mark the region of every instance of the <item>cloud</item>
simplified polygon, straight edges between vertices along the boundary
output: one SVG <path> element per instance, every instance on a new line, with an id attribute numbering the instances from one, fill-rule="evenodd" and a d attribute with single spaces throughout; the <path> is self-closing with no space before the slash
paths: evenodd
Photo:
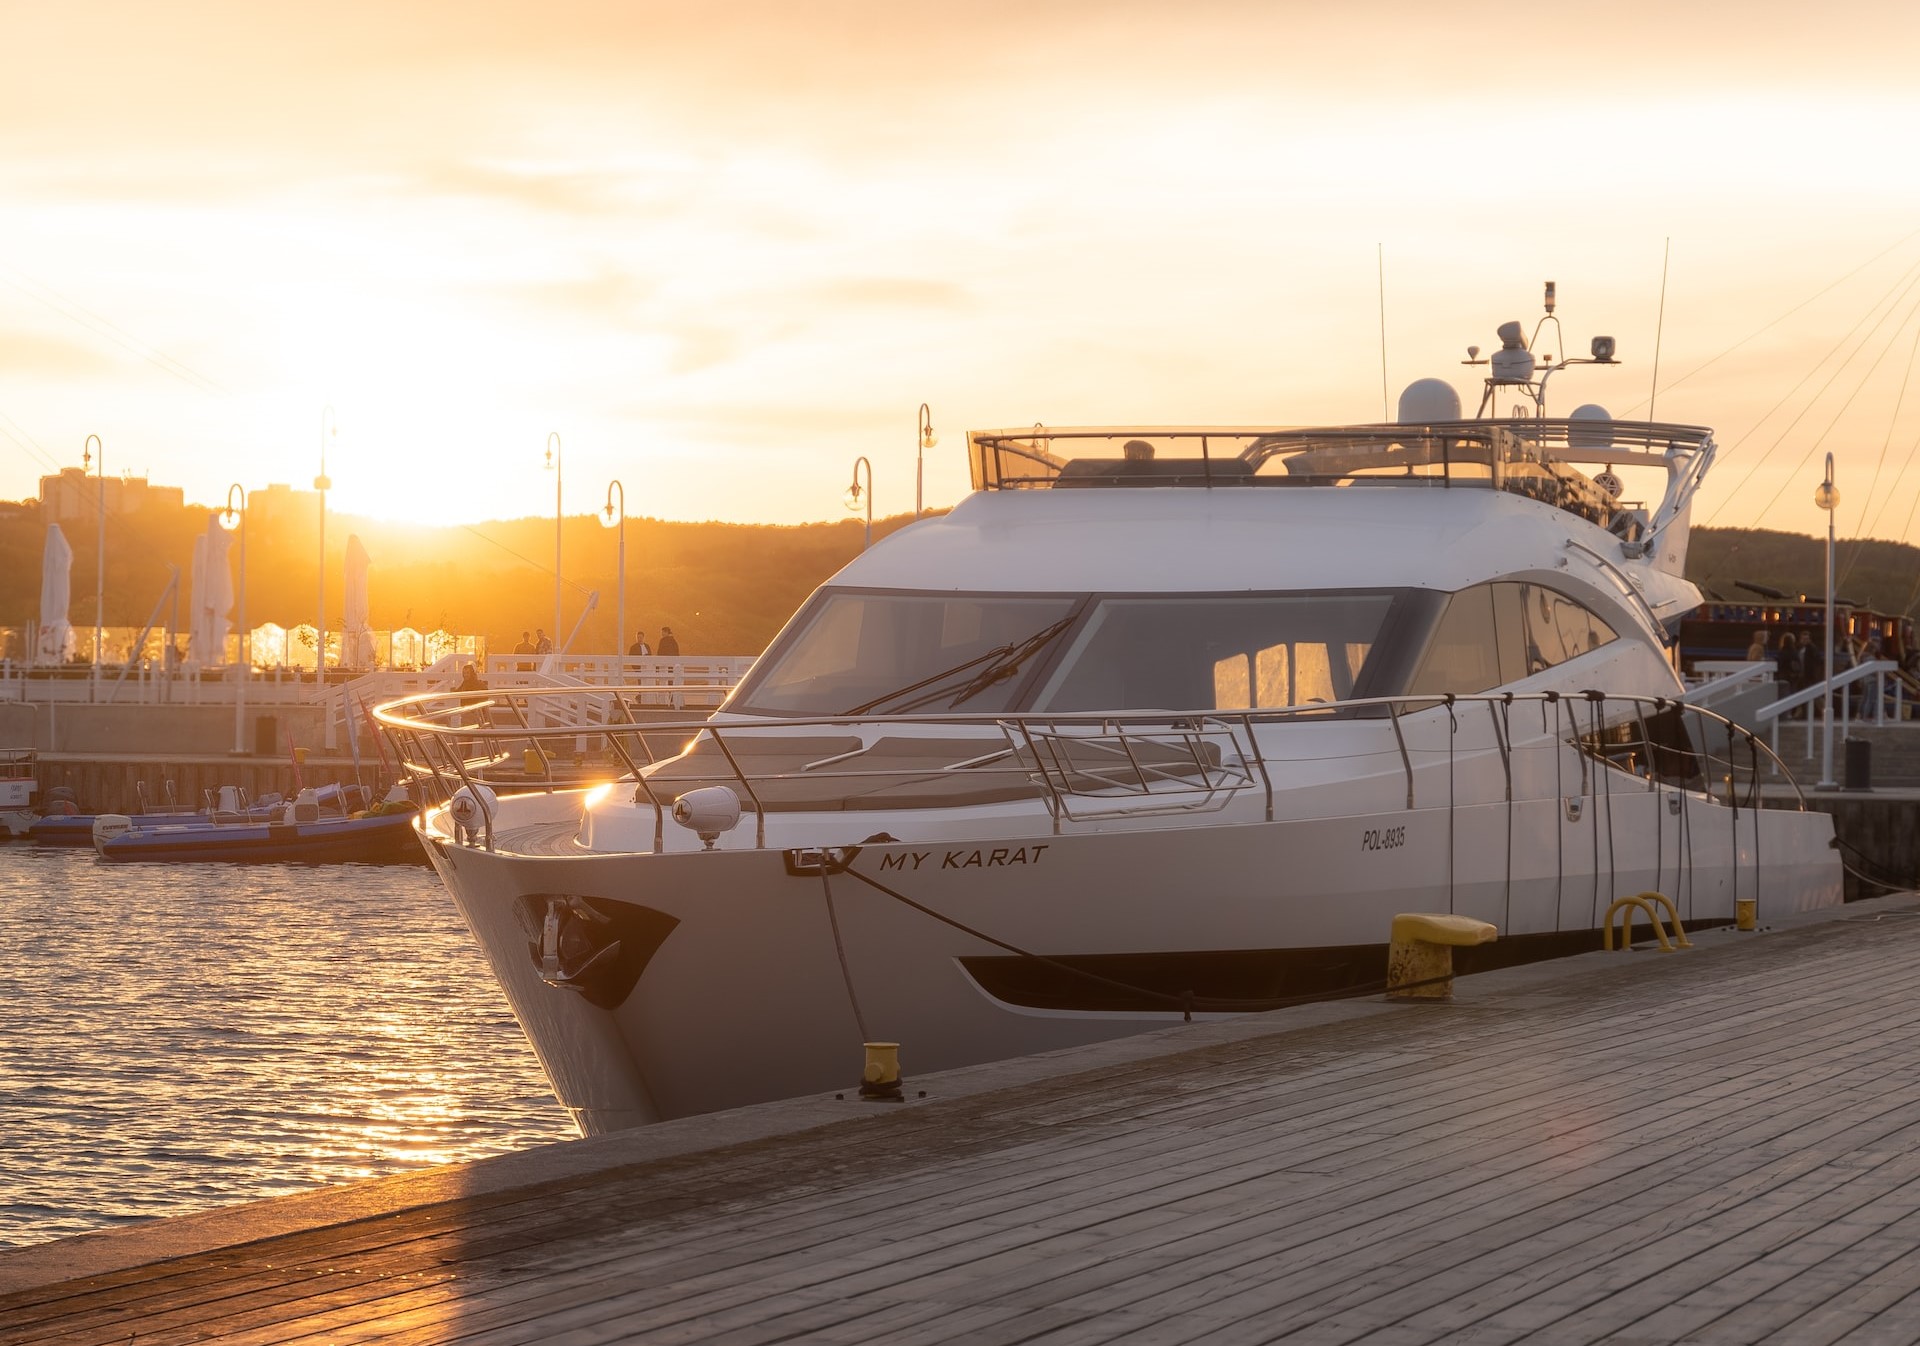
<path id="1" fill-rule="evenodd" d="M 58 379 L 95 377 L 124 373 L 127 362 L 122 358 L 76 343 L 38 333 L 0 330 L 0 367 L 10 379 L 28 375 Z"/>
<path id="2" fill-rule="evenodd" d="M 904 277 L 870 276 L 855 276 L 820 283 L 801 290 L 798 297 L 838 305 L 869 307 L 931 308 L 955 310 L 966 306 L 970 295 L 964 286 L 948 282 Z"/>
<path id="3" fill-rule="evenodd" d="M 468 197 L 569 216 L 597 219 L 615 215 L 628 216 L 633 212 L 633 203 L 619 199 L 618 181 L 601 172 L 502 167 L 469 160 L 457 160 L 420 167 L 411 175 L 411 188 L 431 195 Z"/>

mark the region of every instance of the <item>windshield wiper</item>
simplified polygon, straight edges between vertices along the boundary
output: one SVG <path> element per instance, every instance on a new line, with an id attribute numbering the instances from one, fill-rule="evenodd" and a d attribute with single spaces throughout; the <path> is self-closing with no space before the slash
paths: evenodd
<path id="1" fill-rule="evenodd" d="M 1069 626 L 1074 618 L 1069 616 L 1012 647 L 1004 647 L 1004 657 L 987 666 L 958 690 L 950 703 L 952 707 L 957 707 L 996 684 L 1014 676 L 1026 662 L 1048 645 Z"/>
<path id="2" fill-rule="evenodd" d="M 951 694 L 950 706 L 955 706 L 1011 675 L 1029 658 L 1071 625 L 1077 614 L 1070 614 L 1025 639 L 995 648 L 901 688 L 892 690 L 843 712 L 848 715 L 866 714 L 897 698 L 912 697 L 895 708 L 901 713 L 910 712 Z M 949 690 L 938 685 L 982 665 L 987 666 L 960 687 Z"/>

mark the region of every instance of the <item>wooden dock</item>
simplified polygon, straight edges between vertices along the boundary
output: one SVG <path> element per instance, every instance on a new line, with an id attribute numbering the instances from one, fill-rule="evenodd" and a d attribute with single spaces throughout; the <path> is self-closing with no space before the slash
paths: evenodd
<path id="1" fill-rule="evenodd" d="M 1597 955 L 1466 979 L 1452 1005 L 1323 1004 L 909 1082 L 904 1106 L 815 1097 L 0 1254 L 0 1342 L 515 1343 L 1152 1343 L 1914 1343 L 1920 1328 L 1920 900 L 1884 899 L 1753 935 L 1703 933 L 1692 952 Z"/>

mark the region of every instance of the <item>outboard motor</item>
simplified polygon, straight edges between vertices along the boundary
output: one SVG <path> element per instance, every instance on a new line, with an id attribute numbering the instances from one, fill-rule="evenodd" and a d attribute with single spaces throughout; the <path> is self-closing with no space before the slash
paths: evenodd
<path id="1" fill-rule="evenodd" d="M 96 850 L 106 842 L 125 833 L 132 828 L 132 820 L 129 816 L 121 814 L 105 814 L 96 816 L 92 828 L 92 837 Z"/>

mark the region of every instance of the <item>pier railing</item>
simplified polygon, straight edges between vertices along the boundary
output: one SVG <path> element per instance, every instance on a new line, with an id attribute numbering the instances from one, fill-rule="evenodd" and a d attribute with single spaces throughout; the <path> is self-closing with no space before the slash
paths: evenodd
<path id="1" fill-rule="evenodd" d="M 652 811 L 654 849 L 664 847 L 666 819 L 680 796 L 719 785 L 732 790 L 763 846 L 769 813 L 944 808 L 1038 800 L 1046 805 L 1054 830 L 1089 819 L 1220 812 L 1236 799 L 1251 798 L 1266 820 L 1275 818 L 1277 789 L 1301 782 L 1372 781 L 1381 810 L 1513 801 L 1518 753 L 1556 743 L 1555 788 L 1569 803 L 1633 790 L 1690 793 L 1741 808 L 1759 808 L 1762 779 L 1773 770 L 1792 778 L 1764 739 L 1716 712 L 1669 698 L 1555 693 L 1391 697 L 1287 708 L 1117 715 L 1010 714 L 711 719 L 696 723 L 648 718 L 647 688 L 554 688 L 417 696 L 383 706 L 375 714 L 403 774 L 423 803 L 446 805 L 462 794 L 488 801 L 475 843 L 494 846 L 492 797 L 608 785 Z M 1497 763 L 1497 774 L 1482 773 L 1472 799 L 1459 799 L 1462 777 L 1472 763 Z"/>

